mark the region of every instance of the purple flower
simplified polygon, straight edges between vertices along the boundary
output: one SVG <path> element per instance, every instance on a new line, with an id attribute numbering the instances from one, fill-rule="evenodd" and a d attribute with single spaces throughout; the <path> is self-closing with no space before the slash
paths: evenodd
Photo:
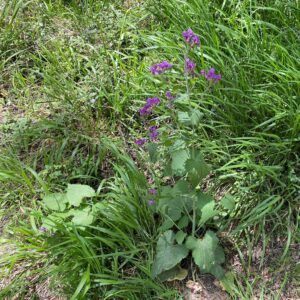
<path id="1" fill-rule="evenodd" d="M 200 46 L 200 38 L 198 36 L 194 35 L 193 37 L 192 35 L 191 42 L 191 46 L 195 45 Z"/>
<path id="2" fill-rule="evenodd" d="M 207 74 L 205 70 L 201 70 L 199 76 L 205 76 L 205 77 L 208 81 L 212 81 L 216 82 L 220 80 L 222 79 L 220 78 L 222 78 L 220 74 L 216 74 L 214 68 L 212 68 L 207 72 Z"/>
<path id="3" fill-rule="evenodd" d="M 209 69 L 209 70 L 206 75 L 206 79 L 210 81 L 214 81 L 216 82 L 220 80 L 221 80 L 221 76 L 220 74 L 216 74 L 215 71 L 215 70 L 216 69 L 213 68 Z"/>
<path id="4" fill-rule="evenodd" d="M 40 227 L 39 230 L 43 232 L 46 232 L 48 230 L 44 227 Z"/>
<path id="5" fill-rule="evenodd" d="M 175 95 L 174 97 L 170 91 L 166 91 L 165 95 L 168 100 L 174 100 L 175 99 Z"/>
<path id="6" fill-rule="evenodd" d="M 195 71 L 196 63 L 195 63 L 191 60 L 188 58 L 186 58 L 185 63 L 185 72 L 190 75 L 193 76 L 195 75 Z"/>
<path id="7" fill-rule="evenodd" d="M 200 44 L 200 40 L 199 36 L 195 35 L 191 28 L 188 28 L 187 30 L 182 33 L 182 35 L 186 42 L 192 46 L 196 45 L 199 46 Z"/>
<path id="8" fill-rule="evenodd" d="M 157 127 L 158 126 L 151 126 L 149 129 L 150 134 L 149 132 L 150 139 L 153 141 L 156 141 L 158 136 Z"/>
<path id="9" fill-rule="evenodd" d="M 163 62 L 156 64 L 150 67 L 150 72 L 154 75 L 160 74 L 167 70 L 172 68 L 173 65 L 166 61 L 163 61 Z"/>
<path id="10" fill-rule="evenodd" d="M 156 201 L 153 199 L 151 199 L 148 201 L 148 205 L 151 206 L 155 205 Z"/>
<path id="11" fill-rule="evenodd" d="M 183 31 L 182 35 L 187 43 L 189 43 L 194 34 L 191 28 L 189 28 L 185 31 Z"/>
<path id="12" fill-rule="evenodd" d="M 137 139 L 135 142 L 135 144 L 139 146 L 143 146 L 147 141 L 146 139 L 140 138 L 142 139 Z"/>
<path id="13" fill-rule="evenodd" d="M 201 70 L 199 76 L 206 76 L 206 71 L 205 70 Z"/>
<path id="14" fill-rule="evenodd" d="M 157 190 L 153 188 L 152 188 L 148 190 L 148 193 L 151 195 L 156 195 L 157 194 Z"/>
<path id="15" fill-rule="evenodd" d="M 156 97 L 152 98 L 148 98 L 145 105 L 139 110 L 141 116 L 148 115 L 152 112 L 152 109 L 156 106 L 160 104 L 160 99 Z"/>

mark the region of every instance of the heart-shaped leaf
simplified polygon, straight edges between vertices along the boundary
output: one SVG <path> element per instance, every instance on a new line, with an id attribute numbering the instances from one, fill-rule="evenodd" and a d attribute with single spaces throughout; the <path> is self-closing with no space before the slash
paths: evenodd
<path id="1" fill-rule="evenodd" d="M 208 220 L 215 216 L 219 213 L 219 211 L 215 209 L 215 203 L 214 199 L 210 195 L 200 192 L 198 192 L 197 195 L 197 208 L 200 215 L 200 219 L 198 223 L 199 226 L 201 226 L 205 224 Z"/>
<path id="2" fill-rule="evenodd" d="M 94 219 L 93 215 L 89 207 L 87 207 L 82 210 L 74 210 L 73 213 L 74 218 L 73 216 L 72 222 L 76 225 L 82 226 L 86 226 L 92 224 L 92 223 Z"/>
<path id="3" fill-rule="evenodd" d="M 69 184 L 67 188 L 67 197 L 68 201 L 70 204 L 71 205 L 78 207 L 81 203 L 84 197 L 93 197 L 95 196 L 95 192 L 94 189 L 87 185 L 75 184 Z"/>
<path id="4" fill-rule="evenodd" d="M 188 249 L 183 245 L 174 245 L 175 238 L 175 234 L 170 230 L 164 233 L 159 239 L 157 244 L 155 260 L 154 261 L 152 271 L 153 277 L 156 277 L 163 272 L 171 269 L 177 265 L 183 259 L 188 255 Z"/>
<path id="5" fill-rule="evenodd" d="M 188 173 L 188 177 L 190 182 L 193 186 L 197 186 L 201 181 L 204 178 L 208 175 L 210 171 L 210 167 L 206 164 L 200 151 L 198 150 L 192 149 L 191 151 L 190 149 L 189 159 L 186 160 L 185 168 Z"/>
<path id="6" fill-rule="evenodd" d="M 64 211 L 66 207 L 66 203 L 67 199 L 66 200 L 66 195 L 61 193 L 53 193 L 45 195 L 42 201 L 48 209 L 58 211 Z"/>
<path id="7" fill-rule="evenodd" d="M 204 273 L 210 273 L 219 279 L 224 276 L 224 271 L 220 264 L 224 263 L 225 257 L 222 247 L 219 245 L 219 241 L 215 233 L 211 231 L 207 231 L 203 239 L 197 239 L 193 237 L 188 237 L 188 238 L 185 244 L 188 249 L 192 250 L 192 255 L 196 264 L 200 267 L 200 270 Z"/>

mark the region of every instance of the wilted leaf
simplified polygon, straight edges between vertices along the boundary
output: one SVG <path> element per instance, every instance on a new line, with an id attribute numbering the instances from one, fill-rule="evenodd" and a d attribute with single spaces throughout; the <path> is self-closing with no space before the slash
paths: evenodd
<path id="1" fill-rule="evenodd" d="M 51 193 L 53 194 L 49 194 L 45 195 L 42 201 L 48 209 L 53 210 L 60 211 L 64 211 L 66 207 L 66 195 L 61 193 Z"/>
<path id="2" fill-rule="evenodd" d="M 223 290 L 224 290 L 228 293 L 233 297 L 234 297 L 235 293 L 235 278 L 233 273 L 231 272 L 227 272 L 220 282 L 220 284 Z"/>
<path id="3" fill-rule="evenodd" d="M 79 206 L 84 198 L 87 197 L 93 197 L 95 196 L 95 192 L 94 189 L 87 185 L 75 184 L 69 184 L 67 190 L 67 198 L 70 204 L 71 205 L 75 206 Z"/>
<path id="4" fill-rule="evenodd" d="M 188 255 L 188 249 L 183 245 L 174 245 L 175 237 L 174 233 L 170 230 L 162 235 L 159 239 L 157 244 L 155 260 L 154 261 L 152 271 L 153 276 L 156 277 L 163 272 L 171 269 L 177 265 L 183 259 Z"/>
<path id="5" fill-rule="evenodd" d="M 180 280 L 180 281 L 185 279 L 188 273 L 188 271 L 187 270 L 182 268 L 179 266 L 175 266 L 175 267 L 169 270 L 162 273 L 158 276 L 159 278 L 162 282 L 167 281 L 171 281 Z"/>
<path id="6" fill-rule="evenodd" d="M 225 262 L 225 256 L 223 250 L 219 244 L 219 241 L 215 234 L 211 231 L 207 231 L 203 239 L 197 239 L 193 237 L 188 237 L 188 238 L 185 244 L 188 249 L 192 250 L 192 255 L 196 264 L 199 266 L 200 270 L 204 273 L 209 273 L 213 274 L 216 278 L 222 278 L 224 275 L 224 269 L 219 265 Z"/>

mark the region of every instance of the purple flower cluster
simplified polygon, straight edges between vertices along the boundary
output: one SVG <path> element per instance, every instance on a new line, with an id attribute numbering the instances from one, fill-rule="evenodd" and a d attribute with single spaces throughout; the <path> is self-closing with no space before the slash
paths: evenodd
<path id="1" fill-rule="evenodd" d="M 156 141 L 158 136 L 157 127 L 158 126 L 151 126 L 149 129 L 149 134 L 150 138 L 152 141 Z"/>
<path id="2" fill-rule="evenodd" d="M 139 146 L 143 146 L 147 141 L 147 139 L 141 138 L 139 140 L 138 138 L 135 142 L 135 144 Z"/>
<path id="3" fill-rule="evenodd" d="M 153 188 L 150 188 L 148 191 L 149 194 L 152 195 L 156 195 L 157 194 L 157 190 Z"/>
<path id="4" fill-rule="evenodd" d="M 216 69 L 212 68 L 207 72 L 207 74 L 205 70 L 201 70 L 199 75 L 201 76 L 205 76 L 205 77 L 208 81 L 212 81 L 216 82 L 222 79 L 221 74 L 217 74 L 216 75 L 215 70 Z"/>
<path id="5" fill-rule="evenodd" d="M 175 96 L 172 95 L 171 91 L 166 91 L 165 95 L 167 99 L 171 101 L 175 99 Z"/>
<path id="6" fill-rule="evenodd" d="M 191 77 L 195 76 L 195 73 L 196 63 L 195 63 L 191 60 L 188 58 L 186 58 L 185 61 L 185 70 L 186 74 L 193 76 Z"/>
<path id="7" fill-rule="evenodd" d="M 156 64 L 150 67 L 150 72 L 153 74 L 151 75 L 156 75 L 161 74 L 165 71 L 172 68 L 173 65 L 166 61 L 163 61 L 163 62 Z"/>
<path id="8" fill-rule="evenodd" d="M 192 46 L 196 45 L 199 46 L 200 44 L 200 40 L 199 36 L 195 35 L 191 28 L 188 28 L 187 30 L 182 33 L 182 35 L 186 42 Z"/>
<path id="9" fill-rule="evenodd" d="M 148 201 L 148 205 L 151 206 L 155 205 L 156 201 L 153 199 L 151 199 Z"/>
<path id="10" fill-rule="evenodd" d="M 159 128 L 156 126 L 153 126 L 149 127 L 149 136 L 151 141 L 157 141 L 158 135 L 159 134 L 157 130 Z M 135 144 L 138 146 L 143 146 L 146 142 L 147 144 L 148 140 L 144 138 L 140 138 L 136 140 L 135 139 Z"/>
<path id="11" fill-rule="evenodd" d="M 148 115 L 152 112 L 152 109 L 156 106 L 160 104 L 160 99 L 156 97 L 152 98 L 148 98 L 145 105 L 139 110 L 141 116 Z"/>
<path id="12" fill-rule="evenodd" d="M 149 194 L 154 196 L 157 195 L 157 190 L 153 188 L 149 189 L 148 192 Z M 155 205 L 156 201 L 154 199 L 150 199 L 148 202 L 148 205 L 151 206 Z"/>

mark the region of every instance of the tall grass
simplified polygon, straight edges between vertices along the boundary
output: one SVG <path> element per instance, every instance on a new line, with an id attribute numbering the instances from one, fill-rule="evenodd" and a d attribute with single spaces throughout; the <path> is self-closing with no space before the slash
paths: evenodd
<path id="1" fill-rule="evenodd" d="M 0 95 L 6 94 L 2 101 L 11 110 L 10 123 L 0 125 L 4 132 L 0 160 L 0 195 L 1 208 L 26 211 L 13 217 L 14 223 L 8 232 L 15 234 L 15 254 L 1 259 L 3 265 L 14 265 L 26 260 L 34 262 L 8 287 L 0 292 L 1 297 L 8 297 L 20 291 L 20 298 L 24 296 L 29 285 L 27 273 L 35 272 L 37 262 L 44 266 L 40 271 L 40 280 L 51 277 L 61 280 L 69 299 L 180 299 L 176 292 L 153 280 L 150 275 L 153 253 L 159 222 L 139 197 L 140 189 L 146 188 L 146 179 L 133 160 L 137 155 L 131 148 L 133 139 L 138 136 L 141 123 L 136 111 L 147 96 L 162 95 L 165 87 L 149 74 L 148 67 L 154 63 L 167 59 L 174 64 L 174 77 L 179 76 L 183 69 L 181 32 L 190 27 L 201 37 L 201 49 L 192 57 L 197 63 L 199 70 L 214 67 L 223 79 L 213 90 L 205 90 L 203 81 L 195 79 L 192 105 L 204 113 L 198 128 L 191 132 L 184 132 L 201 150 L 214 171 L 207 182 L 218 196 L 226 191 L 234 194 L 238 208 L 219 229 L 233 239 L 245 271 L 244 276 L 233 278 L 232 297 L 248 299 L 255 296 L 260 284 L 258 279 L 251 284 L 251 255 L 245 256 L 245 248 L 251 252 L 257 244 L 262 243 L 262 256 L 259 269 L 263 271 L 268 248 L 280 246 L 279 263 L 288 267 L 291 244 L 299 242 L 299 221 L 300 128 L 299 13 L 299 1 L 267 1 L 149 0 L 142 3 L 134 0 L 131 6 L 125 1 L 47 1 L 0 1 Z M 40 234 L 36 229 L 40 225 L 41 211 L 39 200 L 44 191 L 61 191 L 70 182 L 86 183 L 101 190 L 99 201 L 104 204 L 95 224 L 84 230 L 74 227 L 71 231 L 62 224 L 54 237 Z M 162 104 L 157 122 L 166 123 L 165 108 Z M 173 81 L 175 94 L 181 90 L 181 83 Z M 147 171 L 147 164 L 141 160 L 139 166 Z M 281 282 L 284 289 L 291 273 Z"/>

